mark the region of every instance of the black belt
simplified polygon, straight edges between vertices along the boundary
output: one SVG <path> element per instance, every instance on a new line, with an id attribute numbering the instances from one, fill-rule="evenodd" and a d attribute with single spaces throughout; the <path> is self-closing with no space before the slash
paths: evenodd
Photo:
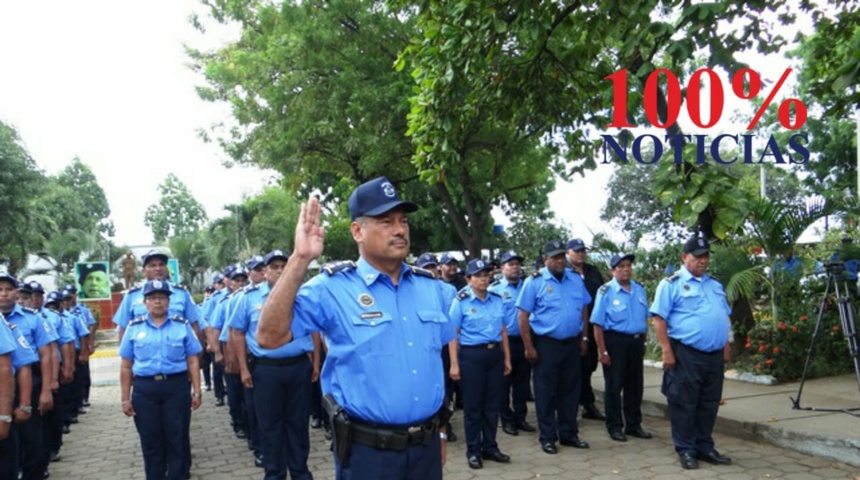
<path id="1" fill-rule="evenodd" d="M 184 371 L 176 373 L 168 374 L 161 374 L 150 376 L 138 376 L 133 377 L 136 379 L 145 380 L 162 381 L 179 377 L 188 377 L 188 371 Z"/>
<path id="2" fill-rule="evenodd" d="M 291 357 L 279 358 L 258 357 L 254 356 L 253 360 L 257 365 L 276 366 L 286 366 L 293 365 L 299 363 L 303 360 L 307 360 L 307 355 L 303 353 L 299 355 Z"/>
<path id="3" fill-rule="evenodd" d="M 493 342 L 489 343 L 472 345 L 464 345 L 460 344 L 461 348 L 478 349 L 486 349 L 490 350 L 495 348 L 499 346 L 499 342 Z"/>
<path id="4" fill-rule="evenodd" d="M 604 335 L 605 334 L 621 335 L 631 337 L 634 339 L 638 339 L 643 338 L 647 335 L 644 333 L 631 334 L 623 332 L 615 331 L 614 331 L 608 330 L 610 331 L 604 331 Z"/>
<path id="5" fill-rule="evenodd" d="M 578 343 L 580 340 L 580 335 L 575 336 L 564 339 L 557 339 L 549 336 L 543 335 L 537 335 L 534 337 L 538 340 L 565 345 L 568 345 Z"/>
<path id="6" fill-rule="evenodd" d="M 438 418 L 435 416 L 426 422 L 411 427 L 391 427 L 383 425 L 376 425 L 366 424 L 354 421 L 351 424 L 351 435 L 353 442 L 383 450 L 389 450 L 402 451 L 413 446 L 426 445 L 438 437 Z"/>
<path id="7" fill-rule="evenodd" d="M 713 355 L 720 354 L 724 349 L 719 349 L 711 352 L 703 351 L 683 343 L 676 339 L 670 338 L 670 343 L 672 344 L 673 348 L 679 345 L 684 347 L 688 349 L 703 355 Z"/>

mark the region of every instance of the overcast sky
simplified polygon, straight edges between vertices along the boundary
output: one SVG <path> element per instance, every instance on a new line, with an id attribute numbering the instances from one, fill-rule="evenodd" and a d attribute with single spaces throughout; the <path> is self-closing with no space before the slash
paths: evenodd
<path id="1" fill-rule="evenodd" d="M 193 89 L 203 81 L 187 68 L 182 44 L 210 49 L 230 39 L 228 33 L 211 30 L 204 36 L 192 28 L 186 18 L 200 3 L 196 0 L 153 0 L 146 2 L 91 0 L 77 2 L 33 0 L 23 1 L 0 0 L 0 115 L 0 119 L 16 128 L 34 159 L 49 175 L 60 171 L 76 156 L 90 166 L 104 189 L 111 208 L 118 244 L 139 245 L 152 241 L 150 230 L 142 224 L 146 207 L 157 200 L 157 187 L 171 171 L 184 181 L 212 218 L 223 215 L 223 205 L 238 202 L 244 194 L 257 193 L 274 174 L 247 167 L 223 168 L 224 154 L 214 145 L 199 140 L 196 131 L 229 116 L 227 109 L 201 101 Z M 591 232 L 609 231 L 599 220 L 599 212 L 605 201 L 604 189 L 613 167 L 601 165 L 584 179 L 578 176 L 572 184 L 560 182 L 558 190 L 549 197 L 556 215 L 571 227 L 575 235 L 590 241 Z M 782 73 L 779 65 L 769 65 L 764 77 L 773 81 Z M 727 130 L 739 133 L 743 125 L 728 126 Z"/>

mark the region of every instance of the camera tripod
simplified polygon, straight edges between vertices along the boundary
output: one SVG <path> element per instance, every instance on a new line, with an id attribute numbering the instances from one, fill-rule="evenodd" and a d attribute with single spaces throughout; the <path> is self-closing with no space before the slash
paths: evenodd
<path id="1" fill-rule="evenodd" d="M 801 407 L 800 401 L 805 381 L 814 356 L 814 348 L 822 329 L 823 314 L 831 291 L 836 293 L 836 302 L 841 322 L 841 327 L 848 343 L 849 354 L 853 362 L 858 384 L 860 390 L 860 340 L 856 329 L 855 314 L 848 282 L 843 275 L 845 269 L 842 261 L 826 264 L 827 274 L 827 284 L 818 313 L 816 325 L 807 352 L 803 371 L 796 398 L 791 398 L 793 405 L 793 409 L 816 411 L 843 412 L 860 418 L 856 413 L 860 408 L 831 408 Z"/>

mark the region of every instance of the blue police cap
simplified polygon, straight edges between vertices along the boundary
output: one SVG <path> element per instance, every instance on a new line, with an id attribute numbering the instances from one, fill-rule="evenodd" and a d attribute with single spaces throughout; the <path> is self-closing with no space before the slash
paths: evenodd
<path id="1" fill-rule="evenodd" d="M 67 291 L 73 294 L 76 293 L 77 293 L 77 289 L 74 284 L 67 284 L 63 286 L 62 290 Z"/>
<path id="2" fill-rule="evenodd" d="M 31 281 L 29 282 L 25 282 L 24 284 L 31 292 L 39 294 L 43 294 L 46 292 L 45 291 L 43 287 L 39 282 L 35 281 Z"/>
<path id="3" fill-rule="evenodd" d="M 215 290 L 213 286 L 212 285 L 208 285 L 204 288 L 204 292 L 209 293 L 213 293 Z"/>
<path id="4" fill-rule="evenodd" d="M 223 281 L 224 280 L 224 276 L 222 273 L 218 272 L 219 273 L 214 274 L 212 279 L 212 283 L 218 283 Z"/>
<path id="5" fill-rule="evenodd" d="M 566 252 L 566 248 L 561 240 L 553 240 L 547 243 L 546 243 L 542 251 L 543 255 L 552 257 Z"/>
<path id="6" fill-rule="evenodd" d="M 33 293 L 33 291 L 30 287 L 29 283 L 25 282 L 18 282 L 17 287 L 19 293 Z"/>
<path id="7" fill-rule="evenodd" d="M 491 263 L 479 258 L 475 258 L 468 262 L 465 274 L 468 276 L 472 276 L 482 271 L 488 271 L 493 268 Z"/>
<path id="8" fill-rule="evenodd" d="M 418 210 L 418 206 L 414 203 L 402 201 L 393 185 L 386 177 L 379 177 L 359 185 L 352 193 L 348 200 L 348 206 L 352 220 L 362 216 L 378 216 L 398 207 L 404 207 L 406 212 L 414 212 Z"/>
<path id="9" fill-rule="evenodd" d="M 10 282 L 16 290 L 19 286 L 19 283 L 16 277 L 15 277 L 5 270 L 0 270 L 0 281 Z"/>
<path id="10" fill-rule="evenodd" d="M 146 265 L 149 260 L 159 258 L 166 264 L 167 264 L 169 257 L 165 254 L 157 250 L 153 249 L 145 253 L 142 257 L 142 265 Z"/>
<path id="11" fill-rule="evenodd" d="M 613 270 L 622 260 L 630 260 L 632 264 L 635 260 L 635 255 L 629 254 L 620 253 L 612 256 L 610 260 L 610 266 Z"/>
<path id="12" fill-rule="evenodd" d="M 231 280 L 234 279 L 239 276 L 243 276 L 248 277 L 248 273 L 243 266 L 236 266 L 231 273 L 229 277 Z"/>
<path id="13" fill-rule="evenodd" d="M 236 266 L 232 264 L 225 266 L 223 270 L 223 276 L 227 278 L 232 278 L 232 273 L 236 270 Z"/>
<path id="14" fill-rule="evenodd" d="M 689 239 L 685 242 L 682 252 L 691 254 L 696 257 L 697 257 L 709 252 L 710 250 L 709 242 L 705 238 L 698 235 L 694 235 Z"/>
<path id="15" fill-rule="evenodd" d="M 421 254 L 416 261 L 416 266 L 421 268 L 425 268 L 429 266 L 437 266 L 439 263 L 435 255 L 426 251 L 425 253 Z"/>
<path id="16" fill-rule="evenodd" d="M 538 257 L 533 263 L 532 266 L 534 270 L 538 270 L 544 267 L 545 265 L 542 257 Z"/>
<path id="17" fill-rule="evenodd" d="M 168 295 L 172 294 L 169 284 L 164 280 L 150 280 L 145 283 L 143 289 L 143 295 L 147 296 L 153 293 L 164 293 Z"/>
<path id="18" fill-rule="evenodd" d="M 458 260 L 448 253 L 443 253 L 440 258 L 439 260 L 439 264 L 442 265 L 452 263 L 458 264 Z"/>
<path id="19" fill-rule="evenodd" d="M 582 239 L 577 238 L 573 238 L 575 239 L 570 240 L 567 245 L 567 249 L 575 251 L 579 251 L 587 249 Z"/>
<path id="20" fill-rule="evenodd" d="M 46 306 L 53 303 L 59 303 L 61 299 L 61 295 L 62 295 L 60 291 L 53 291 L 49 293 L 48 293 L 44 301 L 43 306 Z"/>
<path id="21" fill-rule="evenodd" d="M 57 295 L 58 301 L 67 300 L 72 298 L 73 292 L 70 291 L 64 288 L 64 289 L 56 291 Z"/>
<path id="22" fill-rule="evenodd" d="M 265 265 L 263 256 L 259 255 L 255 255 L 247 260 L 246 264 L 249 270 L 254 270 L 257 268 Z"/>
<path id="23" fill-rule="evenodd" d="M 268 266 L 271 261 L 278 259 L 282 260 L 287 261 L 289 260 L 289 256 L 279 249 L 275 249 L 266 255 L 263 260 L 264 265 Z"/>
<path id="24" fill-rule="evenodd" d="M 512 260 L 518 260 L 519 262 L 523 262 L 524 258 L 516 253 L 514 250 L 510 250 L 503 253 L 500 259 L 500 264 L 504 264 Z"/>

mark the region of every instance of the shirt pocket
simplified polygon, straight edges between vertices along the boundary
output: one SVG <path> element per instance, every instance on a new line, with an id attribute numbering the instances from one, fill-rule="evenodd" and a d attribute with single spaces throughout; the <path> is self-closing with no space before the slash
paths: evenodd
<path id="1" fill-rule="evenodd" d="M 693 289 L 683 290 L 680 296 L 680 305 L 685 311 L 692 312 L 699 310 L 702 304 L 703 296 L 701 292 Z"/>
<path id="2" fill-rule="evenodd" d="M 165 354 L 168 361 L 177 363 L 181 362 L 185 362 L 187 357 L 185 347 L 186 335 L 169 335 L 165 340 Z"/>
<path id="3" fill-rule="evenodd" d="M 354 314 L 351 318 L 352 327 L 351 332 L 353 339 L 353 343 L 357 346 L 365 347 L 372 351 L 377 347 L 386 347 L 375 341 L 383 332 L 387 330 L 386 326 L 389 326 L 393 319 L 389 314 L 382 312 L 364 312 Z"/>
<path id="4" fill-rule="evenodd" d="M 615 323 L 621 323 L 627 320 L 629 315 L 628 308 L 627 304 L 619 301 L 617 305 L 613 302 L 607 310 L 608 315 L 611 320 Z"/>
<path id="5" fill-rule="evenodd" d="M 418 310 L 416 313 L 421 324 L 422 330 L 421 338 L 425 340 L 424 345 L 429 351 L 441 351 L 441 330 L 443 326 L 448 320 L 442 312 L 433 310 Z M 474 321 L 474 319 L 467 315 L 463 321 L 464 323 Z"/>

